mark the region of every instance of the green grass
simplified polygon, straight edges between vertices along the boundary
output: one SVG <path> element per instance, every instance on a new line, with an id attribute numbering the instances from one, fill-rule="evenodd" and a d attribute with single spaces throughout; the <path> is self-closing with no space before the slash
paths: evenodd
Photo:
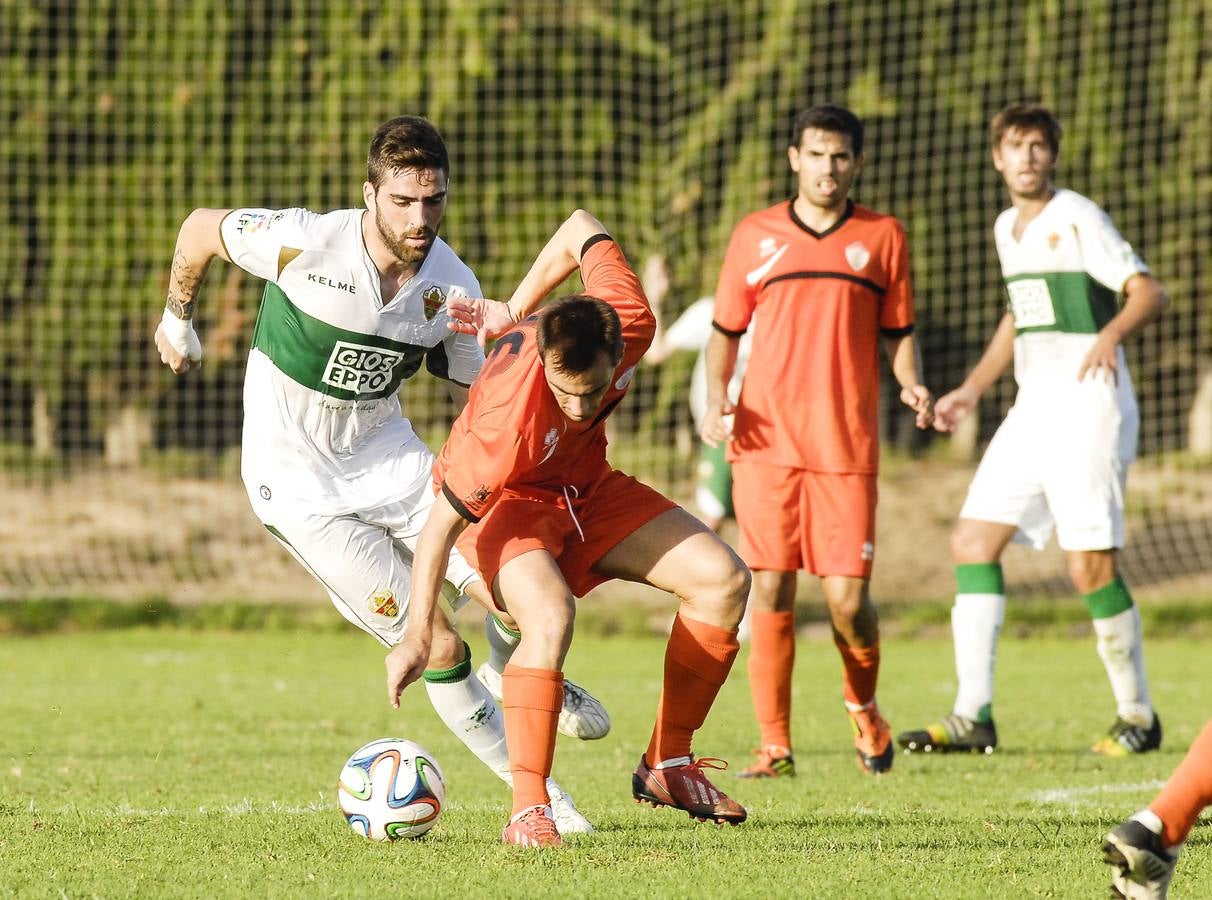
<path id="1" fill-rule="evenodd" d="M 1212 710 L 1206 643 L 1190 640 L 1153 641 L 1148 648 L 1154 693 L 1168 728 L 1164 751 L 1141 758 L 1105 761 L 1082 752 L 1113 718 L 1108 688 L 1091 640 L 1005 639 L 1001 648 L 997 718 L 1004 745 L 993 758 L 898 757 L 894 773 L 877 781 L 858 773 L 841 707 L 837 655 L 828 641 L 801 641 L 795 687 L 798 778 L 752 785 L 721 772 L 718 783 L 748 806 L 752 819 L 740 828 L 718 828 L 631 803 L 628 777 L 646 740 L 659 687 L 663 642 L 656 638 L 585 639 L 574 645 L 568 671 L 607 702 L 616 724 L 608 738 L 588 745 L 560 738 L 555 772 L 600 830 L 596 836 L 548 854 L 503 847 L 496 842 L 507 812 L 507 792 L 440 726 L 420 687 L 407 691 L 402 711 L 391 711 L 383 696 L 381 654 L 372 641 L 350 631 L 200 631 L 144 628 L 2 639 L 0 673 L 0 896 L 450 897 L 469 896 L 684 897 L 1104 897 L 1108 874 L 1096 857 L 1101 833 L 1149 800 Z M 446 771 L 449 804 L 435 829 L 420 841 L 381 846 L 355 837 L 336 810 L 335 781 L 344 758 L 364 741 L 388 734 L 416 739 L 434 752 Z M 881 702 L 895 729 L 921 724 L 949 708 L 952 690 L 950 643 L 902 640 L 886 644 Z M 695 747 L 742 764 L 755 740 L 742 658 Z M 1212 882 L 1212 835 L 1197 827 L 1180 864 L 1173 899 L 1200 897 Z"/>

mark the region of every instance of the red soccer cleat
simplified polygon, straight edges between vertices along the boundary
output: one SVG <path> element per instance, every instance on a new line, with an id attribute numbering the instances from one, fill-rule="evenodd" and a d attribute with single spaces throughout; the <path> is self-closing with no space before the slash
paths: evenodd
<path id="1" fill-rule="evenodd" d="M 642 756 L 632 780 L 633 798 L 638 802 L 647 802 L 654 806 L 667 806 L 685 811 L 696 820 L 737 825 L 746 820 L 747 813 L 744 807 L 732 800 L 709 781 L 703 771 L 704 767 L 723 770 L 728 766 L 723 760 L 707 757 L 693 760 L 687 764 L 660 769 L 651 769 Z"/>

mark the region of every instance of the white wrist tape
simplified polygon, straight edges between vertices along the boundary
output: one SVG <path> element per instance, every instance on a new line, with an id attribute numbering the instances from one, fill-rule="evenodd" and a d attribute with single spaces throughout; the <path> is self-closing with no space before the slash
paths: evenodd
<path id="1" fill-rule="evenodd" d="M 163 313 L 161 324 L 162 331 L 172 347 L 184 357 L 194 361 L 200 360 L 202 356 L 202 350 L 200 340 L 193 326 L 192 320 L 181 319 L 166 308 Z"/>

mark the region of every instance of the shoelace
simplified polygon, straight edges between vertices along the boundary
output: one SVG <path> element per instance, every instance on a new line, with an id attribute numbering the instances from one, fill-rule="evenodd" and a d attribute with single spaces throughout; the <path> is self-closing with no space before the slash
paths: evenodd
<path id="1" fill-rule="evenodd" d="M 522 816 L 519 821 L 527 823 L 538 837 L 549 837 L 554 836 L 558 838 L 559 832 L 553 819 L 547 816 L 541 808 L 536 807 Z"/>
<path id="2" fill-rule="evenodd" d="M 729 766 L 728 762 L 720 758 L 708 757 L 703 757 L 692 760 L 688 767 L 698 770 L 701 773 L 703 769 L 708 768 L 716 770 L 726 770 Z"/>

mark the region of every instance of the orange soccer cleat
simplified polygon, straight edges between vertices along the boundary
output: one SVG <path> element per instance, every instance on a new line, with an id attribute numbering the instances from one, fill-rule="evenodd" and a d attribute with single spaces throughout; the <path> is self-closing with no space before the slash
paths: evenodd
<path id="1" fill-rule="evenodd" d="M 855 735 L 854 743 L 857 760 L 863 770 L 871 774 L 882 774 L 889 771 L 892 767 L 894 756 L 890 727 L 880 714 L 874 700 L 864 706 L 854 709 L 848 705 L 847 709 Z"/>
<path id="2" fill-rule="evenodd" d="M 784 746 L 770 745 L 754 751 L 757 757 L 752 765 L 740 771 L 737 777 L 742 778 L 763 778 L 792 777 L 796 775 L 794 759 L 789 748 Z"/>
<path id="3" fill-rule="evenodd" d="M 512 817 L 503 831 L 501 839 L 503 843 L 533 848 L 561 847 L 563 842 L 558 831 L 549 806 L 532 806 Z"/>

